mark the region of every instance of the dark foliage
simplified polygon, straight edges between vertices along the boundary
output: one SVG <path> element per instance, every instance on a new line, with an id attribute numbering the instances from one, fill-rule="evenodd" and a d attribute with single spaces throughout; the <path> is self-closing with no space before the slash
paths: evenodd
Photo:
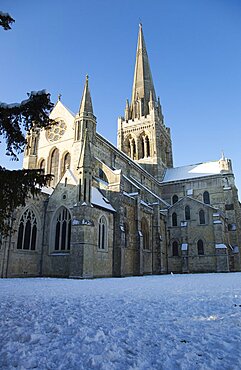
<path id="1" fill-rule="evenodd" d="M 46 186 L 53 176 L 49 175 L 43 175 L 43 171 L 38 169 L 30 170 L 15 170 L 11 171 L 4 168 L 0 166 L 0 234 L 7 235 L 10 229 L 9 225 L 14 211 L 18 206 L 24 206 L 26 199 L 30 196 L 38 196 L 41 187 Z"/>
<path id="2" fill-rule="evenodd" d="M 32 92 L 28 94 L 29 98 L 19 104 L 10 104 L 0 103 L 0 134 L 5 138 L 7 145 L 7 154 L 17 159 L 15 152 L 20 153 L 23 149 L 26 142 L 23 130 L 29 131 L 33 128 L 37 129 L 42 127 L 47 128 L 50 124 L 49 113 L 53 106 L 50 100 L 50 94 L 43 90 L 38 92 Z"/>
<path id="3" fill-rule="evenodd" d="M 4 13 L 0 11 L 0 27 L 3 27 L 4 30 L 10 30 L 11 28 L 11 24 L 15 22 L 15 21 L 8 13 Z"/>

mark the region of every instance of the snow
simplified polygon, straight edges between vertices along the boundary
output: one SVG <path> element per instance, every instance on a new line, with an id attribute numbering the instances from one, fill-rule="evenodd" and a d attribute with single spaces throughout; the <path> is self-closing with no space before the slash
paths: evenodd
<path id="1" fill-rule="evenodd" d="M 217 249 L 227 249 L 227 246 L 225 244 L 219 243 L 221 244 L 216 244 L 215 247 Z"/>
<path id="2" fill-rule="evenodd" d="M 51 195 L 53 193 L 54 189 L 51 187 L 47 187 L 45 186 L 41 188 L 41 192 L 46 194 Z"/>
<path id="3" fill-rule="evenodd" d="M 164 178 L 162 182 L 165 182 L 181 180 L 185 179 L 194 178 L 219 174 L 221 173 L 221 169 L 219 165 L 219 161 L 210 161 L 212 162 L 207 162 L 196 164 L 184 166 L 173 168 L 168 168 L 166 171 Z"/>
<path id="4" fill-rule="evenodd" d="M 20 369 L 83 370 L 93 369 L 104 370 L 147 370 L 151 369 L 166 370 L 239 370 L 241 366 L 241 273 L 176 275 L 138 277 L 115 279 L 80 280 L 39 278 L 33 279 L 0 279 L 0 370 Z"/>
<path id="5" fill-rule="evenodd" d="M 182 252 L 183 251 L 187 251 L 188 249 L 188 244 L 187 243 L 183 243 L 181 247 Z"/>
<path id="6" fill-rule="evenodd" d="M 97 188 L 93 187 L 92 188 L 92 204 L 108 210 L 116 212 L 115 211 L 115 210 L 112 206 L 107 198 L 103 196 L 101 192 Z"/>
<path id="7" fill-rule="evenodd" d="M 22 103 L 16 103 L 8 104 L 0 102 L 0 108 L 9 109 L 18 108 L 28 103 L 31 99 L 30 98 L 22 101 L 20 102 Z M 31 91 L 31 93 L 27 95 L 31 96 L 29 97 L 33 96 L 49 94 L 48 93 L 46 90 L 40 90 L 38 91 Z"/>
<path id="8" fill-rule="evenodd" d="M 7 13 L 0 11 L 0 16 L 10 17 L 9 13 Z"/>

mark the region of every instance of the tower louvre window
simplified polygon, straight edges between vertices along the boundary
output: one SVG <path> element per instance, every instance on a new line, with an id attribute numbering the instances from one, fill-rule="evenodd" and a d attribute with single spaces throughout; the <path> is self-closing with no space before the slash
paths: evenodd
<path id="1" fill-rule="evenodd" d="M 146 157 L 150 157 L 150 141 L 148 136 L 147 135 L 145 139 L 146 143 Z"/>
<path id="2" fill-rule="evenodd" d="M 37 232 L 37 222 L 36 217 L 33 211 L 29 209 L 25 211 L 20 220 L 18 231 L 17 249 L 28 250 L 35 250 L 36 248 Z"/>

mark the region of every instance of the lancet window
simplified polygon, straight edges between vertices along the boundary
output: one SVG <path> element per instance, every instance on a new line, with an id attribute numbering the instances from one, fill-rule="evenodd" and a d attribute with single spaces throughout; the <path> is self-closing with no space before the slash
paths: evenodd
<path id="1" fill-rule="evenodd" d="M 172 215 L 172 226 L 177 226 L 177 215 L 175 211 Z"/>
<path id="2" fill-rule="evenodd" d="M 204 245 L 202 240 L 200 240 L 202 239 L 198 240 L 197 245 L 198 255 L 204 255 Z"/>
<path id="3" fill-rule="evenodd" d="M 185 208 L 185 220 L 190 220 L 190 208 L 191 207 L 187 206 Z"/>
<path id="4" fill-rule="evenodd" d="M 102 216 L 99 221 L 98 239 L 98 249 L 105 250 L 107 247 L 107 221 L 105 217 L 106 216 Z"/>
<path id="5" fill-rule="evenodd" d="M 64 174 L 69 167 L 70 167 L 70 163 L 71 159 L 70 154 L 68 151 L 64 156 L 63 158 L 62 171 L 62 175 L 64 175 Z"/>
<path id="6" fill-rule="evenodd" d="M 52 153 L 50 159 L 50 173 L 55 176 L 54 177 L 51 183 L 53 185 L 57 183 L 58 179 L 58 175 L 59 157 L 59 153 L 58 149 L 55 148 Z"/>
<path id="7" fill-rule="evenodd" d="M 203 194 L 203 202 L 206 204 L 210 204 L 210 196 L 208 191 L 205 191 Z"/>
<path id="8" fill-rule="evenodd" d="M 200 210 L 199 213 L 199 220 L 200 224 L 205 224 L 205 214 L 203 210 Z"/>

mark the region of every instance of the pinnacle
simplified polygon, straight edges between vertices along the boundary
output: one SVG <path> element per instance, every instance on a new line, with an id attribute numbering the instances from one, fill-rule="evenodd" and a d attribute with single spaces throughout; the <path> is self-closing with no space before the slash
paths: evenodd
<path id="1" fill-rule="evenodd" d="M 93 110 L 92 101 L 89 89 L 89 79 L 88 75 L 86 75 L 86 79 L 83 93 L 81 103 L 80 105 L 79 114 L 84 113 L 89 113 L 93 114 Z"/>

